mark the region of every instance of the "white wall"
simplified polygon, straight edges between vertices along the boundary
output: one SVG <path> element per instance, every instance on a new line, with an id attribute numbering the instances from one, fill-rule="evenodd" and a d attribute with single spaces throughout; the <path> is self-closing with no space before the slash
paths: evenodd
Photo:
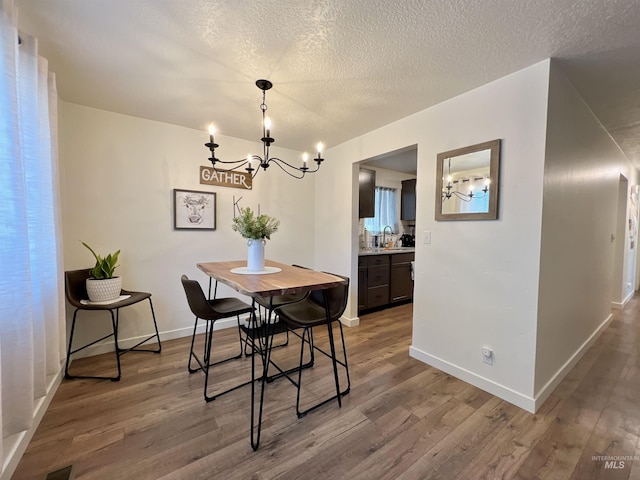
<path id="1" fill-rule="evenodd" d="M 630 185 L 638 183 L 637 173 L 557 66 L 552 63 L 550 84 L 544 188 L 538 329 L 537 336 L 535 388 L 538 405 L 547 396 L 606 324 L 610 316 L 615 246 L 610 237 L 616 232 L 618 195 L 621 173 Z M 619 269 L 618 284 L 633 282 L 636 250 L 630 250 L 627 233 L 624 245 L 624 268 Z M 633 287 L 625 287 L 622 297 L 633 292 Z"/>
<path id="2" fill-rule="evenodd" d="M 402 185 L 402 181 L 416 178 L 416 175 L 409 174 L 372 166 L 366 165 L 361 165 L 362 167 L 376 172 L 376 178 L 375 182 L 376 186 L 395 188 L 400 193 Z M 397 201 L 401 201 L 399 197 Z"/>
<path id="3" fill-rule="evenodd" d="M 236 259 L 246 259 L 246 245 L 241 237 L 230 229 L 233 214 L 232 197 L 243 197 L 240 205 L 255 208 L 260 203 L 261 211 L 281 220 L 281 227 L 266 246 L 266 257 L 277 261 L 313 266 L 314 238 L 314 176 L 310 175 L 303 180 L 294 180 L 273 167 L 255 178 L 253 191 L 199 184 L 199 165 L 208 165 L 208 151 L 203 145 L 209 138 L 205 132 L 113 113 L 69 103 L 64 103 L 61 135 L 61 180 L 65 270 L 94 266 L 91 254 L 80 244 L 81 239 L 91 245 L 101 254 L 121 249 L 121 265 L 117 271 L 124 278 L 124 288 L 151 292 L 160 330 L 165 337 L 189 335 L 194 323 L 180 283 L 180 275 L 184 273 L 206 285 L 208 278 L 196 268 L 196 262 Z M 174 188 L 217 192 L 217 229 L 212 231 L 173 230 L 172 192 Z M 123 309 L 120 336 L 124 342 L 149 332 L 148 305 Z M 261 153 L 261 144 L 218 135 L 218 158 L 230 160 L 243 159 L 250 152 Z M 276 148 L 273 153 L 284 158 L 299 158 L 300 153 Z M 83 322 L 80 337 L 86 339 L 89 322 Z M 236 295 L 227 286 L 219 290 L 222 295 Z M 106 318 L 98 329 L 106 330 Z"/>
<path id="4" fill-rule="evenodd" d="M 333 148 L 327 152 L 327 173 L 316 179 L 316 266 L 357 278 L 357 208 L 357 183 L 353 180 L 355 162 L 414 144 L 418 146 L 416 245 L 416 271 L 412 355 L 526 408 L 533 409 L 533 396 L 538 274 L 542 204 L 542 190 L 549 60 L 525 69 Z M 499 220 L 436 222 L 434 218 L 436 153 L 498 138 L 503 139 L 502 148 Z M 495 365 L 489 366 L 481 362 L 481 346 L 494 348 Z M 357 287 L 353 281 L 347 315 L 357 316 Z M 424 245 L 421 240 L 423 231 L 432 231 L 432 245 Z"/>

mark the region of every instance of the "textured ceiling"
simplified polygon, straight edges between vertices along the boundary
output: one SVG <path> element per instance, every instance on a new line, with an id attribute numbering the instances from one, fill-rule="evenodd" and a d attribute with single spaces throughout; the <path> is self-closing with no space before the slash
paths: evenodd
<path id="1" fill-rule="evenodd" d="M 631 160 L 640 162 L 640 0 L 402 0 L 16 0 L 21 30 L 39 37 L 39 48 L 57 74 L 59 94 L 65 101 L 203 130 L 213 120 L 221 134 L 252 140 L 260 138 L 259 92 L 254 83 L 257 78 L 267 78 L 275 84 L 266 96 L 277 145 L 308 151 L 320 140 L 330 147 L 549 57 L 554 57 Z"/>

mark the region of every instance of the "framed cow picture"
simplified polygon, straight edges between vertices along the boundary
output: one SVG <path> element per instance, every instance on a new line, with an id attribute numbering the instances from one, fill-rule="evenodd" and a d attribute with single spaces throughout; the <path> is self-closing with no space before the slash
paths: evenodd
<path id="1" fill-rule="evenodd" d="M 216 230 L 216 193 L 200 191 L 175 189 L 173 190 L 174 204 L 174 229 L 199 230 Z"/>

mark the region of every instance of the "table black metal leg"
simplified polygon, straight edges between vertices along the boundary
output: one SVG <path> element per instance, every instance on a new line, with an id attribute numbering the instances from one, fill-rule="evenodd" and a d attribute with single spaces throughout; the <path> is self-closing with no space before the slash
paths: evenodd
<path id="1" fill-rule="evenodd" d="M 331 353 L 334 375 L 336 391 L 337 398 L 339 407 L 341 407 L 341 398 L 337 365 L 336 357 L 335 344 L 333 335 L 332 328 L 331 316 L 329 306 L 329 302 L 327 290 L 324 290 L 323 293 L 328 330 Z"/>
<path id="2" fill-rule="evenodd" d="M 252 355 L 252 382 L 251 405 L 251 446 L 255 452 L 259 447 L 261 431 L 265 384 L 267 383 L 270 360 L 271 349 L 273 344 L 273 339 L 274 325 L 271 323 L 273 306 L 272 304 L 273 300 L 271 297 L 268 317 L 266 322 L 264 338 L 259 334 L 258 337 L 260 352 L 263 364 L 263 371 L 260 379 L 260 398 L 257 422 L 256 425 L 255 398 L 255 360 L 256 354 Z"/>

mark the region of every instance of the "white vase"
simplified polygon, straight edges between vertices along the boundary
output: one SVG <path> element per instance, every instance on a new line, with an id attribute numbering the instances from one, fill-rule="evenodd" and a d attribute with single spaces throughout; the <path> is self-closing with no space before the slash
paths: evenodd
<path id="1" fill-rule="evenodd" d="M 114 300 L 120 296 L 122 284 L 122 277 L 113 277 L 109 279 L 100 279 L 88 278 L 86 281 L 86 289 L 90 301 L 95 302 Z"/>
<path id="2" fill-rule="evenodd" d="M 248 247 L 247 270 L 257 272 L 264 271 L 264 248 L 267 241 L 263 239 L 257 240 L 252 239 L 248 239 L 247 242 Z"/>

